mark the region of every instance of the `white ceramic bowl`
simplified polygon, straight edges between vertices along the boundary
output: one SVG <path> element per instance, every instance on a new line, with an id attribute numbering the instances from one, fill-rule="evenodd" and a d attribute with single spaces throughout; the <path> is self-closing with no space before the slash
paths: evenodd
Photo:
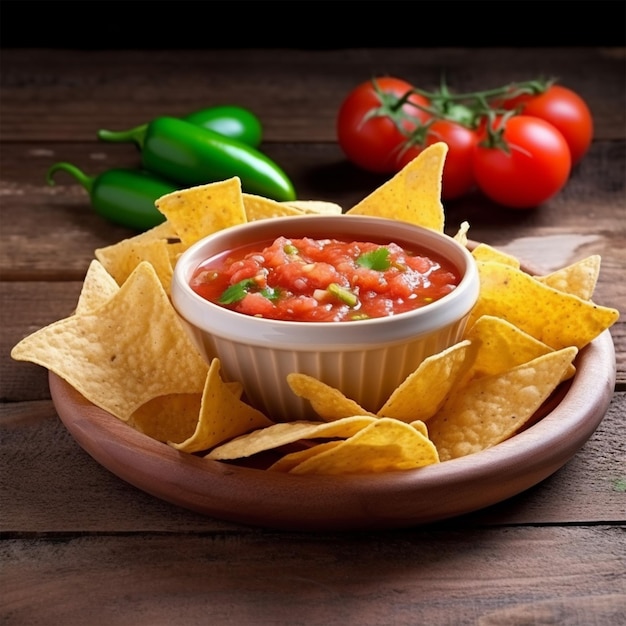
<path id="1" fill-rule="evenodd" d="M 479 294 L 479 278 L 473 258 L 468 250 L 446 235 L 399 221 L 366 216 L 334 215 L 308 215 L 255 221 L 220 231 L 201 240 L 189 248 L 177 261 L 172 284 L 172 301 L 181 318 L 186 321 L 206 358 L 220 357 L 223 379 L 242 382 L 248 401 L 277 422 L 315 418 L 308 402 L 297 397 L 287 384 L 286 376 L 293 371 L 313 376 L 336 388 L 370 412 L 377 412 L 398 385 L 427 357 L 457 342 Z M 348 322 L 303 322 L 279 321 L 244 315 L 211 303 L 194 292 L 188 283 L 194 271 L 207 258 L 236 247 L 271 240 L 281 235 L 288 237 L 334 238 L 387 243 L 393 241 L 402 246 L 430 251 L 449 260 L 460 272 L 461 280 L 456 289 L 439 300 L 424 307 L 392 317 Z"/>

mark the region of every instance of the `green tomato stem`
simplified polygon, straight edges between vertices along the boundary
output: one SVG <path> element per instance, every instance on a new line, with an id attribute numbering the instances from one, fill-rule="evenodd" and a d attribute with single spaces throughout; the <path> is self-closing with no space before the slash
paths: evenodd
<path id="1" fill-rule="evenodd" d="M 527 94 L 532 95 L 542 93 L 554 83 L 556 79 L 535 79 L 527 81 L 510 83 L 506 85 L 486 90 L 453 94 L 449 89 L 444 79 L 436 91 L 412 88 L 398 98 L 379 91 L 383 105 L 372 115 L 389 115 L 394 121 L 399 131 L 407 136 L 407 143 L 411 145 L 424 143 L 429 128 L 436 120 L 448 120 L 475 129 L 483 118 L 493 119 L 492 114 L 507 115 L 508 111 L 498 106 L 497 98 L 505 96 L 510 99 Z M 406 113 L 403 108 L 406 104 L 428 114 L 430 118 L 427 122 L 423 122 L 417 117 Z M 411 95 L 419 95 L 428 99 L 432 106 L 426 106 L 410 101 Z M 407 119 L 413 122 L 414 128 L 410 133 L 406 132 L 400 122 Z M 493 135 L 492 140 L 497 142 Z"/>

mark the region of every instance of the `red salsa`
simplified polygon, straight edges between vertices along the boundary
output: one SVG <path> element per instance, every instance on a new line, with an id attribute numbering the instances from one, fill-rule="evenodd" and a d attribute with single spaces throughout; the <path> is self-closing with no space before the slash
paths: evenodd
<path id="1" fill-rule="evenodd" d="M 207 260 L 196 269 L 189 283 L 194 291 L 211 302 L 244 314 L 279 320 L 318 322 L 351 321 L 397 315 L 432 303 L 454 290 L 460 279 L 457 270 L 451 265 L 432 255 L 406 249 L 395 243 L 384 244 L 333 239 L 291 238 L 279 237 L 273 243 L 252 247 L 243 247 Z"/>

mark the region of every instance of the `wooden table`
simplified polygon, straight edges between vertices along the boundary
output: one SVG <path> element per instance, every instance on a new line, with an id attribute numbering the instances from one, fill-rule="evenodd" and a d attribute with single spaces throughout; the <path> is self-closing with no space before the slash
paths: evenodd
<path id="1" fill-rule="evenodd" d="M 0 332 L 1 522 L 0 623 L 9 625 L 314 624 L 555 624 L 582 625 L 623 623 L 626 618 L 626 475 L 624 430 L 626 410 L 626 199 L 625 48 L 520 48 L 143 50 L 3 49 L 0 158 L 2 307 Z M 622 311 L 622 318 L 611 330 L 618 362 L 614 400 L 595 434 L 567 465 L 543 483 L 507 501 L 459 519 L 399 531 L 315 534 L 253 528 L 208 518 L 164 502 L 130 486 L 99 465 L 78 446 L 60 422 L 50 399 L 46 371 L 32 364 L 12 362 L 8 352 L 21 337 L 72 312 L 93 250 L 132 235 L 130 231 L 104 221 L 91 210 L 85 190 L 67 178 L 50 188 L 44 179 L 47 168 L 56 161 L 70 161 L 93 175 L 114 166 L 135 166 L 139 157 L 133 146 L 97 143 L 98 128 L 125 129 L 162 114 L 180 115 L 208 105 L 234 103 L 249 107 L 262 119 L 265 131 L 263 150 L 285 168 L 302 197 L 332 200 L 347 208 L 380 184 L 381 178 L 357 170 L 346 162 L 336 142 L 334 123 L 340 102 L 352 87 L 375 74 L 389 73 L 428 88 L 437 87 L 442 71 L 455 90 L 468 91 L 541 76 L 555 76 L 586 98 L 596 121 L 594 145 L 559 196 L 534 211 L 508 211 L 474 196 L 446 204 L 450 232 L 467 218 L 473 237 L 553 269 L 598 252 L 604 258 L 595 300 Z"/>

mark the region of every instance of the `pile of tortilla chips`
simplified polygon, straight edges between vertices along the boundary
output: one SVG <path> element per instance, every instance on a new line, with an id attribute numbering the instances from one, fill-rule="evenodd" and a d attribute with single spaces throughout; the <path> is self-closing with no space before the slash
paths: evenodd
<path id="1" fill-rule="evenodd" d="M 342 213 L 340 206 L 327 202 L 304 201 L 283 203 L 243 193 L 237 177 L 176 192 L 158 199 L 157 206 L 167 220 L 151 230 L 95 252 L 74 313 L 26 337 L 11 350 L 13 359 L 36 363 L 59 375 L 91 402 L 141 432 L 178 450 L 222 461 L 244 462 L 271 452 L 271 461 L 263 465 L 267 470 L 300 474 L 337 474 L 376 473 L 417 468 L 475 453 L 506 440 L 528 425 L 557 387 L 575 374 L 576 353 L 619 319 L 617 310 L 593 303 L 592 297 L 600 268 L 600 256 L 594 255 L 546 276 L 533 276 L 521 269 L 519 261 L 482 243 L 473 249 L 481 280 L 481 292 L 462 341 L 423 361 L 373 414 L 322 381 L 294 371 L 287 380 L 294 393 L 310 402 L 320 420 L 276 423 L 244 400 L 241 382 L 223 382 L 218 358 L 206 363 L 172 307 L 169 296 L 173 270 L 178 256 L 196 241 L 220 229 L 254 220 L 319 212 Z M 440 142 L 428 149 L 345 214 L 366 214 L 388 217 L 444 232 L 444 214 L 441 202 L 441 177 L 448 146 Z M 468 225 L 464 222 L 455 238 L 466 246 Z"/>

